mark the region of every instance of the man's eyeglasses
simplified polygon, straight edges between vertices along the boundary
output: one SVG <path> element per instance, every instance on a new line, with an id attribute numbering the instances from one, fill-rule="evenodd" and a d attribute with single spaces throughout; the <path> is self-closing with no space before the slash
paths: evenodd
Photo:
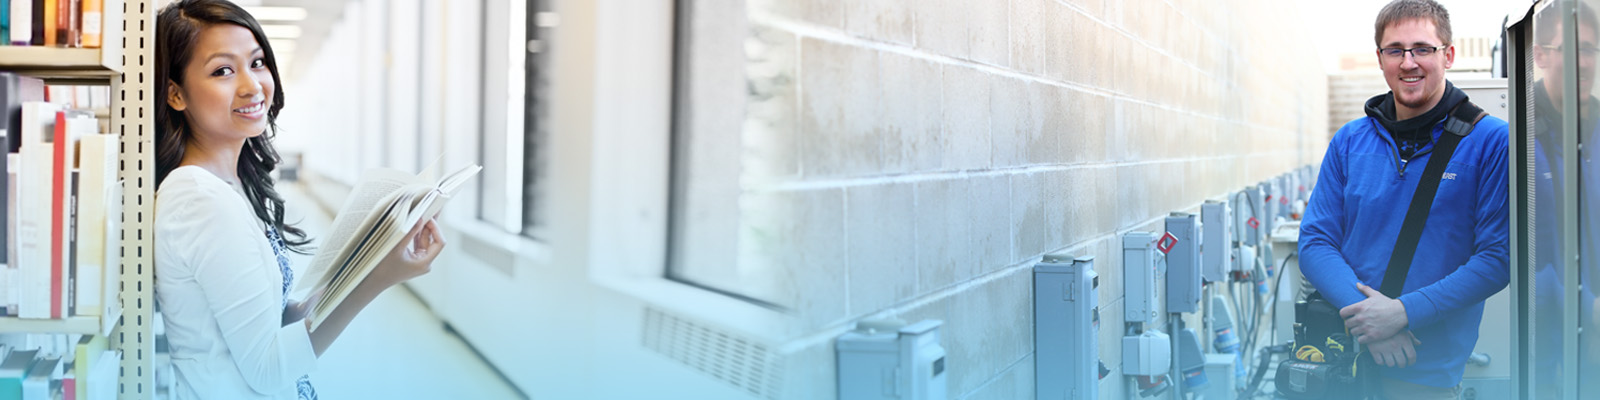
<path id="1" fill-rule="evenodd" d="M 1398 61 L 1402 59 L 1406 53 L 1410 53 L 1415 58 L 1423 58 L 1428 57 L 1448 47 L 1449 46 L 1434 46 L 1432 47 L 1421 47 L 1405 49 L 1403 48 L 1380 48 L 1378 51 L 1381 56 L 1390 61 Z"/>
<path id="2" fill-rule="evenodd" d="M 1578 52 L 1581 57 L 1594 57 L 1598 54 L 1600 54 L 1600 48 L 1592 46 L 1583 46 L 1578 48 Z M 1563 47 L 1556 45 L 1539 45 L 1537 46 L 1549 51 L 1557 52 L 1561 52 Z"/>

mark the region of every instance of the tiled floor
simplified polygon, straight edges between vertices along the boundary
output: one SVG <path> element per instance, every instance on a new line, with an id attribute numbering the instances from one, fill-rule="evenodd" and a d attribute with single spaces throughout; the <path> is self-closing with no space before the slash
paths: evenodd
<path id="1" fill-rule="evenodd" d="M 410 291 L 402 287 L 396 287 L 382 294 L 359 315 L 319 360 L 318 370 L 310 376 L 322 400 L 360 399 L 515 399 L 523 397 L 503 380 L 458 337 L 447 332 L 438 318 Z M 305 229 L 314 237 L 321 237 L 331 222 L 331 215 L 326 215 L 295 183 L 280 184 L 286 201 L 285 220 Z M 311 256 L 301 256 L 293 260 L 298 274 L 310 263 Z"/>

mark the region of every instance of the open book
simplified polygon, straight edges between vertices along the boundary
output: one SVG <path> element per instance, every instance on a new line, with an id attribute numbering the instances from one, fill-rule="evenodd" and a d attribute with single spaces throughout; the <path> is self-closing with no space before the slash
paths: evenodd
<path id="1" fill-rule="evenodd" d="M 305 299 L 318 291 L 324 291 L 320 300 L 310 306 L 307 314 L 313 330 L 334 310 L 395 246 L 400 245 L 406 234 L 420 221 L 434 217 L 465 182 L 477 174 L 483 167 L 471 164 L 432 183 L 422 175 L 415 176 L 391 169 L 370 169 L 353 188 L 334 220 L 331 229 L 305 274 L 293 291 L 295 298 Z"/>

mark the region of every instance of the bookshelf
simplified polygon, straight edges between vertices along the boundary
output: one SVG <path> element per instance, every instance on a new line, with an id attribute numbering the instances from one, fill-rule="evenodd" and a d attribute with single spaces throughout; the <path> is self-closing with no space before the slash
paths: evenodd
<path id="1" fill-rule="evenodd" d="M 90 85 L 109 85 L 111 89 L 110 131 L 120 136 L 118 177 L 124 181 L 121 248 L 112 251 L 121 251 L 120 281 L 106 283 L 121 285 L 117 300 L 122 305 L 120 314 L 105 316 L 81 316 L 55 320 L 0 318 L 0 333 L 101 334 L 109 330 L 108 345 L 123 352 L 118 381 L 118 398 L 146 400 L 155 398 L 153 314 L 153 271 L 154 143 L 154 111 L 150 109 L 154 92 L 154 16 L 157 11 L 153 0 L 105 0 L 104 8 L 103 48 L 97 49 L 0 46 L 0 70 L 42 78 L 49 84 Z"/>
<path id="2" fill-rule="evenodd" d="M 109 325 L 99 316 L 74 316 L 64 319 L 53 319 L 49 320 L 9 318 L 0 321 L 0 333 L 58 333 L 96 335 L 103 334 L 102 327 Z"/>

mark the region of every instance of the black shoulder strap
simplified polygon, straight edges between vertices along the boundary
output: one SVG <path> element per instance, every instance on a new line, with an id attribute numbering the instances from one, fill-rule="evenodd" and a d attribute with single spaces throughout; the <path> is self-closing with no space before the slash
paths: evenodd
<path id="1" fill-rule="evenodd" d="M 1441 135 L 1433 150 L 1411 202 L 1379 291 L 1391 298 L 1398 298 L 1402 291 L 1439 185 L 1447 165 L 1461 139 L 1469 134 L 1477 122 L 1487 115 L 1482 109 L 1468 101 L 1463 101 L 1455 106 L 1446 120 L 1444 128 L 1447 134 Z"/>

